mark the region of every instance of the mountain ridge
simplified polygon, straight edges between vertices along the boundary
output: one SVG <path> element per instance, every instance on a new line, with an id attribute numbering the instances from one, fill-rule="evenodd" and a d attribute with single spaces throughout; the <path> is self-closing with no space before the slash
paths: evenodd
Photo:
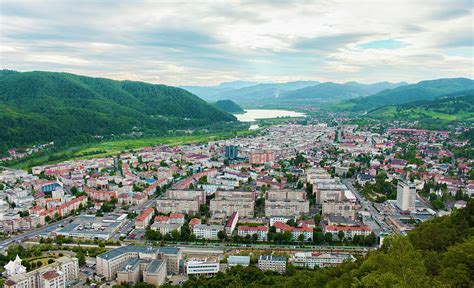
<path id="1" fill-rule="evenodd" d="M 167 130 L 200 127 L 221 122 L 237 121 L 234 116 L 221 110 L 183 89 L 170 86 L 125 80 L 120 81 L 103 78 L 96 78 L 66 73 L 37 71 L 29 72 L 20 72 L 3 70 L 0 74 L 0 130 L 5 131 L 0 143 L 0 149 L 4 150 L 12 146 L 32 144 L 40 141 L 83 142 L 92 137 L 135 132 L 165 133 Z"/>

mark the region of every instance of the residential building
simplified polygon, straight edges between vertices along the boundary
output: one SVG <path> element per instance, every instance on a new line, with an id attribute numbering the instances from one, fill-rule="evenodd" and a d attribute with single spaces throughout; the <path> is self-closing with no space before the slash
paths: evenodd
<path id="1" fill-rule="evenodd" d="M 402 179 L 401 178 L 398 182 L 397 189 L 397 205 L 401 211 L 412 211 L 416 209 L 415 205 L 416 197 L 416 187 L 415 183 Z"/>
<path id="2" fill-rule="evenodd" d="M 239 265 L 244 267 L 248 267 L 250 264 L 250 256 L 236 256 L 232 255 L 227 258 L 227 267 L 230 268 Z"/>
<path id="3" fill-rule="evenodd" d="M 215 274 L 219 272 L 220 264 L 219 260 L 216 258 L 206 258 L 204 259 L 189 259 L 185 261 L 185 274 L 188 275 L 211 275 Z"/>
<path id="4" fill-rule="evenodd" d="M 344 239 L 352 239 L 354 236 L 359 235 L 366 236 L 370 235 L 372 231 L 370 227 L 365 225 L 353 226 L 335 226 L 328 225 L 324 226 L 324 233 L 331 233 L 333 237 L 334 240 L 340 239 L 338 238 L 338 234 L 341 230 L 344 234 Z"/>
<path id="5" fill-rule="evenodd" d="M 154 210 L 153 208 L 146 208 L 141 214 L 136 217 L 135 222 L 135 228 L 145 229 L 149 224 L 152 218 L 153 218 Z"/>
<path id="6" fill-rule="evenodd" d="M 324 201 L 322 205 L 322 215 L 327 217 L 328 215 L 340 216 L 354 220 L 355 220 L 356 212 L 356 204 L 355 202 L 343 201 Z"/>
<path id="7" fill-rule="evenodd" d="M 225 146 L 225 158 L 229 160 L 234 160 L 238 158 L 238 147 L 233 145 L 227 145 L 229 146 Z"/>
<path id="8" fill-rule="evenodd" d="M 201 224 L 199 225 L 195 225 L 193 229 L 193 233 L 197 239 L 198 239 L 219 240 L 218 235 L 219 231 L 223 231 L 225 230 L 224 225 L 209 225 Z"/>
<path id="9" fill-rule="evenodd" d="M 237 228 L 238 234 L 238 235 L 242 237 L 246 237 L 248 235 L 252 237 L 255 233 L 258 237 L 258 241 L 265 241 L 267 240 L 268 232 L 269 228 L 266 226 L 240 226 Z"/>
<path id="10" fill-rule="evenodd" d="M 238 212 L 234 212 L 229 218 L 229 219 L 226 224 L 225 229 L 226 235 L 231 236 L 238 222 Z"/>
<path id="11" fill-rule="evenodd" d="M 64 288 L 67 282 L 75 280 L 79 277 L 79 266 L 77 258 L 62 257 L 55 260 L 55 262 L 29 272 L 17 274 L 8 277 L 7 281 L 5 283 L 5 288 Z"/>
<path id="12" fill-rule="evenodd" d="M 307 252 L 297 252 L 290 258 L 290 262 L 295 266 L 313 269 L 316 267 L 320 267 L 321 268 L 335 266 L 342 263 L 346 261 L 352 261 L 356 258 L 350 254 L 337 254 L 329 253 Z"/>
<path id="13" fill-rule="evenodd" d="M 285 273 L 286 271 L 286 267 L 287 263 L 286 258 L 282 256 L 266 255 L 260 255 L 258 261 L 258 268 L 263 271 L 272 271 L 280 273 Z"/>
<path id="14" fill-rule="evenodd" d="M 117 273 L 123 266 L 126 263 L 131 259 L 137 259 L 151 260 L 158 259 L 166 262 L 166 270 L 167 274 L 179 274 L 179 263 L 182 257 L 182 253 L 180 248 L 172 247 L 162 247 L 140 246 L 123 246 L 98 255 L 96 258 L 96 272 L 107 280 L 112 280 L 117 277 Z"/>

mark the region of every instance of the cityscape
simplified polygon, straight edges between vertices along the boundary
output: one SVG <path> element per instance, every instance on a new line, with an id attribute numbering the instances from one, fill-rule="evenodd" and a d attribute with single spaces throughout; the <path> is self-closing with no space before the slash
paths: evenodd
<path id="1" fill-rule="evenodd" d="M 366 0 L 360 3 L 321 1 L 203 2 L 131 2 L 71 1 L 71 7 L 60 1 L 0 1 L 1 26 L 0 117 L 0 284 L 6 288 L 55 288 L 78 287 L 126 288 L 181 287 L 472 287 L 474 283 L 474 65 L 472 51 L 474 5 L 469 1 L 425 1 L 376 4 Z M 406 17 L 419 21 L 419 27 L 405 25 Z M 437 34 L 436 20 L 450 28 Z"/>

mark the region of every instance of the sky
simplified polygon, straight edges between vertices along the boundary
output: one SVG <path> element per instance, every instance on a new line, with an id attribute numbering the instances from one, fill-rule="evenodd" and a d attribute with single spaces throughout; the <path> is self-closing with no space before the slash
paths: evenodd
<path id="1" fill-rule="evenodd" d="M 264 82 L 283 82 L 301 80 L 311 80 L 340 82 L 355 81 L 370 83 L 381 81 L 405 81 L 413 83 L 421 80 L 454 77 L 474 78 L 474 0 L 414 0 L 280 1 L 184 1 L 48 0 L 38 1 L 16 0 L 0 0 L 0 68 L 22 71 L 42 70 L 59 71 L 106 78 L 135 80 L 172 85 L 215 85 L 221 82 L 240 80 Z"/>

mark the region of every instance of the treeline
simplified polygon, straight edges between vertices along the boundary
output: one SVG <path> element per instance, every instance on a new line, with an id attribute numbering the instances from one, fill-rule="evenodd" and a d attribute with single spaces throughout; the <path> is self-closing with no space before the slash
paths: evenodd
<path id="1" fill-rule="evenodd" d="M 407 236 L 393 236 L 385 240 L 382 248 L 371 253 L 366 257 L 331 268 L 317 269 L 313 270 L 305 269 L 297 269 L 290 265 L 287 272 L 282 275 L 271 272 L 263 272 L 255 267 L 234 267 L 226 273 L 219 272 L 216 276 L 211 278 L 201 277 L 192 277 L 182 286 L 186 288 L 195 287 L 316 287 L 427 287 L 474 287 L 474 237 L 473 233 L 474 221 L 474 203 L 472 199 L 465 209 L 454 211 L 451 216 L 442 217 L 422 223 Z"/>

